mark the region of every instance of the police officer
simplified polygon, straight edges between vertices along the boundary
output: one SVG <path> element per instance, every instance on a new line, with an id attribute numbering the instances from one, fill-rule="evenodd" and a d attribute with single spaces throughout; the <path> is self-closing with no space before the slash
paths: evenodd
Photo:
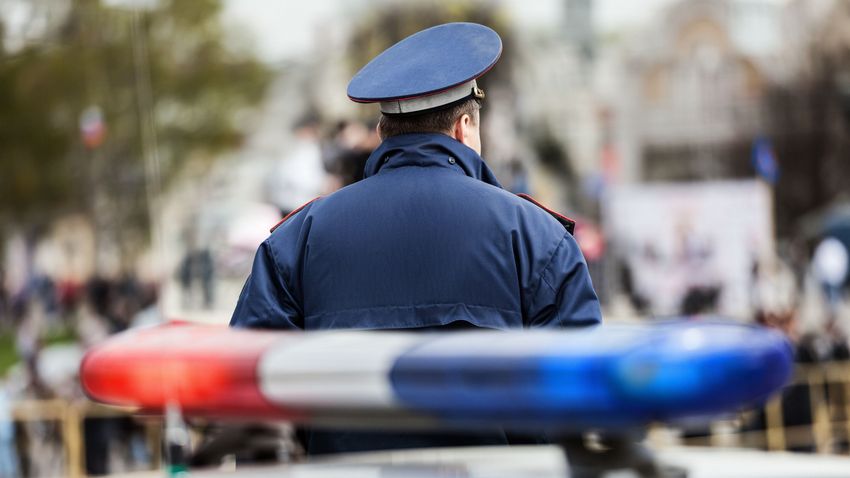
<path id="1" fill-rule="evenodd" d="M 380 103 L 382 115 L 377 129 L 383 141 L 367 161 L 363 180 L 303 206 L 282 220 L 260 247 L 234 313 L 230 326 L 273 329 L 311 330 L 334 329 L 405 329 L 569 327 L 599 324 L 601 314 L 584 259 L 572 235 L 573 222 L 530 200 L 505 191 L 480 156 L 479 110 L 484 94 L 475 81 L 496 64 L 503 47 L 495 31 L 473 23 L 450 23 L 430 28 L 408 37 L 377 56 L 354 76 L 348 87 L 349 98 L 360 103 Z M 308 454 L 376 449 L 506 443 L 505 435 L 421 435 L 312 431 L 304 438 Z"/>

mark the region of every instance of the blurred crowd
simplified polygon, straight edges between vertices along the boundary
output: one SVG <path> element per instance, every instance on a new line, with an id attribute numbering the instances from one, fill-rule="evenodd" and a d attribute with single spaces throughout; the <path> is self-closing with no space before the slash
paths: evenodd
<path id="1" fill-rule="evenodd" d="M 334 121 L 321 120 L 315 113 L 307 113 L 296 122 L 292 132 L 293 140 L 288 153 L 274 163 L 267 177 L 264 196 L 266 201 L 278 208 L 283 217 L 313 199 L 333 192 L 363 179 L 365 165 L 371 153 L 380 143 L 376 120 L 364 121 L 353 119 L 342 119 Z M 528 174 L 523 162 L 516 159 L 503 164 L 492 164 L 507 190 L 516 193 L 529 193 Z"/>
<path id="2" fill-rule="evenodd" d="M 277 207 L 283 217 L 317 197 L 329 193 L 363 179 L 363 171 L 370 154 L 380 143 L 374 123 L 366 123 L 354 120 L 341 120 L 329 126 L 323 125 L 318 116 L 308 113 L 296 122 L 293 131 L 293 143 L 288 154 L 275 163 L 267 178 L 265 195 L 268 202 Z"/>
<path id="3" fill-rule="evenodd" d="M 4 356 L 4 367 L 8 367 L 0 389 L 0 416 L 7 420 L 14 415 L 13 405 L 31 403 L 27 418 L 12 422 L 4 421 L 0 427 L 0 476 L 55 476 L 63 473 L 65 466 L 63 450 L 63 423 L 50 410 L 51 400 L 58 399 L 65 403 L 84 404 L 84 397 L 79 385 L 78 368 L 83 351 L 113 334 L 134 327 L 158 323 L 162 320 L 157 308 L 158 285 L 139 281 L 132 273 L 112 278 L 95 276 L 84 282 L 61 281 L 36 272 L 20 290 L 12 291 L 0 287 L 0 333 L 11 356 Z M 122 463 L 129 467 L 147 467 L 150 461 L 141 427 L 129 418 L 92 417 L 82 420 L 86 468 L 89 474 L 107 474 L 113 456 L 123 456 Z"/>

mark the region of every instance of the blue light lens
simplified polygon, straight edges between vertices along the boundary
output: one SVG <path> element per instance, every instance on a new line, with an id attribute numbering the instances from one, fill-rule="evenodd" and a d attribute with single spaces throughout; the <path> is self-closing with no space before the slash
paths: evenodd
<path id="1" fill-rule="evenodd" d="M 628 427 L 657 420 L 672 421 L 727 413 L 762 400 L 783 386 L 790 376 L 792 368 L 792 351 L 784 336 L 765 329 L 721 322 L 676 322 L 652 326 L 608 326 L 572 331 L 552 331 L 505 334 L 498 332 L 478 332 L 435 338 L 398 358 L 391 372 L 391 381 L 397 397 L 404 406 L 460 424 L 497 422 L 512 428 L 583 429 L 589 427 Z"/>

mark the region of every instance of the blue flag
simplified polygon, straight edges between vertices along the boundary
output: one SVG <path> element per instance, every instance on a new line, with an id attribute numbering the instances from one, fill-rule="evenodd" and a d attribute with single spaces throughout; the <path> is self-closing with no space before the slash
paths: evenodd
<path id="1" fill-rule="evenodd" d="M 773 147 L 769 139 L 762 137 L 758 137 L 753 141 L 752 156 L 752 164 L 757 174 L 771 184 L 775 184 L 779 176 L 779 168 L 774 151 Z"/>

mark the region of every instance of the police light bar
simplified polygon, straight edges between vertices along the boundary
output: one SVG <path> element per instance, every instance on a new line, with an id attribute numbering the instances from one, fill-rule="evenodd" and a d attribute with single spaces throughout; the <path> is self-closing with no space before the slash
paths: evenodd
<path id="1" fill-rule="evenodd" d="M 582 430 L 589 428 L 613 429 L 640 426 L 655 421 L 675 422 L 725 414 L 765 400 L 785 384 L 792 373 L 792 350 L 783 335 L 766 329 L 728 323 L 692 321 L 649 325 L 621 325 L 575 330 L 511 331 L 480 331 L 437 333 L 374 331 L 336 331 L 309 333 L 236 330 L 213 326 L 169 325 L 124 333 L 87 352 L 80 371 L 83 388 L 94 401 L 157 411 L 176 402 L 185 415 L 244 418 L 276 418 L 316 424 L 460 428 L 503 426 L 512 429 Z"/>

